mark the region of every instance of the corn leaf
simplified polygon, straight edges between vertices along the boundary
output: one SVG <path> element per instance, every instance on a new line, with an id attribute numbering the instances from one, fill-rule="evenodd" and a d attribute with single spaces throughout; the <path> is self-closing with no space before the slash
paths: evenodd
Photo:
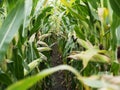
<path id="1" fill-rule="evenodd" d="M 25 13 L 24 17 L 23 30 L 22 35 L 23 37 L 27 37 L 27 30 L 24 29 L 29 25 L 30 21 L 30 16 L 32 8 L 32 0 L 25 0 Z"/>
<path id="2" fill-rule="evenodd" d="M 0 73 L 0 82 L 4 84 L 8 85 L 12 84 L 12 80 L 11 79 L 8 75 L 4 73 Z"/>
<path id="3" fill-rule="evenodd" d="M 28 63 L 29 70 L 28 70 L 24 68 L 24 75 L 26 75 L 30 73 L 35 67 L 37 67 L 42 60 L 41 59 L 37 59 L 33 61 L 29 64 Z"/>
<path id="4" fill-rule="evenodd" d="M 71 66 L 65 65 L 61 65 L 59 66 L 58 66 L 44 70 L 39 73 L 39 74 L 29 77 L 18 82 L 8 87 L 7 90 L 26 90 L 36 83 L 38 82 L 36 81 L 38 81 L 49 75 L 54 73 L 55 72 L 59 71 L 60 70 L 66 70 L 70 71 L 74 74 L 76 75 L 77 79 L 79 79 L 81 82 L 83 78 L 81 76 L 78 72 L 79 71 L 77 71 L 73 68 Z"/>
<path id="5" fill-rule="evenodd" d="M 78 60 L 82 60 L 83 62 L 83 67 L 85 68 L 88 64 L 89 61 L 92 61 L 99 62 L 97 61 L 102 62 L 110 62 L 110 58 L 104 55 L 101 55 L 105 53 L 100 54 L 99 52 L 104 52 L 100 50 L 94 47 L 94 48 L 89 49 L 85 51 L 83 51 L 80 53 L 75 54 L 68 56 L 68 58 L 72 58 Z"/>
<path id="6" fill-rule="evenodd" d="M 117 15 L 120 17 L 120 1 L 118 0 L 110 0 L 110 3 L 113 10 L 116 14 Z"/>
<path id="7" fill-rule="evenodd" d="M 9 45 L 9 44 L 13 38 L 15 34 L 18 30 L 21 24 L 24 17 L 24 1 L 22 0 L 20 0 L 20 2 L 16 4 L 16 6 L 9 14 L 3 24 L 0 30 L 0 60 L 2 60 L 4 56 Z"/>

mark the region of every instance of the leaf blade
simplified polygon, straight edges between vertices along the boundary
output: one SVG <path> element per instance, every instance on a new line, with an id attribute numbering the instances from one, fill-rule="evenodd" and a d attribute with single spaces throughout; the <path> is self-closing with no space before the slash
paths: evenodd
<path id="1" fill-rule="evenodd" d="M 13 38 L 15 34 L 18 30 L 22 22 L 24 15 L 24 1 L 22 0 L 20 2 L 16 4 L 16 6 L 9 14 L 3 24 L 0 30 L 0 60 L 2 60 L 5 54 L 10 42 Z"/>

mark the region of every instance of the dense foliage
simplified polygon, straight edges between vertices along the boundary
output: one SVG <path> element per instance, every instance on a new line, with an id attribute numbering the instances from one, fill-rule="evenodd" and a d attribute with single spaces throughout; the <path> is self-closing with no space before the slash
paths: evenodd
<path id="1" fill-rule="evenodd" d="M 67 70 L 63 73 L 65 73 L 64 82 L 66 82 L 66 86 L 68 90 L 119 90 L 120 80 L 120 63 L 119 65 L 120 59 L 120 34 L 119 36 L 120 28 L 120 0 L 0 0 L 0 89 L 13 90 L 24 90 L 28 89 L 33 90 L 48 90 L 52 87 L 51 78 L 51 74 L 61 70 Z M 52 64 L 56 59 L 56 57 L 59 62 L 61 59 L 62 65 L 57 64 L 57 66 L 53 67 Z"/>

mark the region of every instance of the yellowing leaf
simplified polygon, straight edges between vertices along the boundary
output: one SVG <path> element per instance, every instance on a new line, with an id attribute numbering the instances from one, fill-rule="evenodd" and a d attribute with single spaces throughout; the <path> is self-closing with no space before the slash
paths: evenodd
<path id="1" fill-rule="evenodd" d="M 77 0 L 70 0 L 70 6 L 72 6 L 72 4 Z"/>
<path id="2" fill-rule="evenodd" d="M 100 20 L 102 21 L 107 17 L 109 12 L 107 8 L 98 8 L 98 15 Z"/>
<path id="3" fill-rule="evenodd" d="M 60 0 L 63 5 L 67 7 L 70 7 L 69 3 L 65 0 Z"/>
<path id="4" fill-rule="evenodd" d="M 91 48 L 85 51 L 83 51 L 80 53 L 75 54 L 75 53 L 69 56 L 68 57 L 68 58 L 72 58 L 78 60 L 82 60 L 83 62 L 83 67 L 85 68 L 88 64 L 89 61 L 102 62 L 110 62 L 110 58 L 107 56 L 103 54 L 107 52 L 104 51 L 104 53 L 103 50 L 99 50 L 98 48 L 94 47 L 92 48 Z M 101 51 L 102 53 L 100 53 Z"/>
<path id="5" fill-rule="evenodd" d="M 94 48 L 91 49 L 89 49 L 78 54 L 68 56 L 70 57 L 68 58 L 71 58 L 79 60 L 81 59 L 83 62 L 84 69 L 86 67 L 88 63 L 92 58 L 93 56 L 97 54 L 99 50 Z"/>
<path id="6" fill-rule="evenodd" d="M 86 49 L 93 48 L 93 46 L 89 41 L 85 41 L 81 39 L 77 39 L 77 42 L 81 45 Z"/>

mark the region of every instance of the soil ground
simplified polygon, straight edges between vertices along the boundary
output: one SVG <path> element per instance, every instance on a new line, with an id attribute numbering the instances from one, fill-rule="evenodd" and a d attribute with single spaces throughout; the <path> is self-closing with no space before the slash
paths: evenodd
<path id="1" fill-rule="evenodd" d="M 67 90 L 65 80 L 65 71 L 60 71 L 55 73 L 51 76 L 52 78 L 52 86 L 51 90 Z M 57 66 L 63 64 L 62 58 L 60 53 L 58 49 L 58 45 L 56 43 L 53 47 L 52 45 L 52 50 L 51 63 L 52 67 Z"/>

